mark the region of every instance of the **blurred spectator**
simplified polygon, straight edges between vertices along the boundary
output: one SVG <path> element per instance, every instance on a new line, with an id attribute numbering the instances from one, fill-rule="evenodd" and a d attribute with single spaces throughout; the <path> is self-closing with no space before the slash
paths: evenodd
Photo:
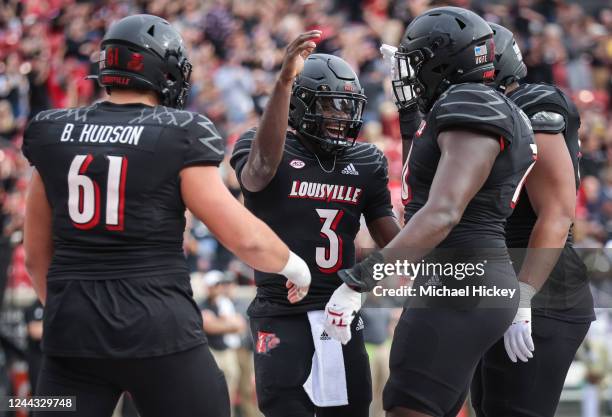
<path id="1" fill-rule="evenodd" d="M 231 403 L 235 405 L 238 388 L 239 371 L 237 349 L 240 345 L 240 333 L 246 332 L 246 323 L 243 317 L 236 312 L 233 302 L 228 296 L 228 288 L 233 282 L 232 278 L 218 270 L 212 270 L 203 275 L 203 280 L 208 289 L 208 294 L 201 306 L 204 328 L 210 349 L 219 367 L 224 373 L 228 386 Z"/>
<path id="2" fill-rule="evenodd" d="M 370 417 L 384 417 L 385 413 L 382 404 L 382 395 L 384 386 L 388 378 L 389 374 L 390 338 L 393 333 L 392 319 L 391 315 L 392 311 L 391 308 L 375 307 L 362 309 L 361 314 L 364 325 L 364 337 L 366 349 L 369 357 L 372 380 L 373 399 L 370 408 Z M 371 297 L 375 299 L 378 297 Z"/>
<path id="3" fill-rule="evenodd" d="M 238 389 L 239 402 L 238 406 L 241 417 L 263 417 L 257 406 L 255 388 L 255 383 L 253 353 L 253 342 L 251 333 L 248 329 L 241 334 L 240 346 L 237 350 L 238 364 L 239 368 Z M 231 297 L 235 304 L 236 312 L 240 314 L 247 321 L 247 309 L 253 297 L 253 291 L 248 291 L 252 288 L 230 286 Z M 238 264 L 229 269 L 234 269 L 239 275 L 241 270 Z"/>
<path id="4" fill-rule="evenodd" d="M 582 399 L 582 417 L 599 417 L 601 404 L 600 398 L 602 387 L 602 383 L 606 375 L 608 364 L 608 358 L 607 347 L 598 340 L 587 337 L 577 354 L 578 358 L 583 361 L 586 367 L 585 384 L 583 388 Z"/>

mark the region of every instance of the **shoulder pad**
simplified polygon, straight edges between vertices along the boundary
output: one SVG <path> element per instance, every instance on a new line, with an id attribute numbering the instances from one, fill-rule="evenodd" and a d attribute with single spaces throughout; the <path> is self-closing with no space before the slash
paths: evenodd
<path id="1" fill-rule="evenodd" d="M 243 141 L 252 141 L 255 137 L 257 131 L 256 127 L 253 127 L 240 135 L 236 142 L 237 143 Z"/>
<path id="2" fill-rule="evenodd" d="M 241 134 L 239 138 L 235 141 L 233 155 L 239 154 L 239 153 L 247 151 L 248 152 L 250 150 L 252 141 L 254 140 L 256 133 L 256 128 L 252 128 L 247 131 Z"/>
<path id="3" fill-rule="evenodd" d="M 212 121 L 206 117 L 200 114 L 196 114 L 192 126 L 192 131 L 200 143 L 209 149 L 211 155 L 217 155 L 222 160 L 224 156 L 225 150 L 224 144 L 221 136 Z"/>
<path id="4" fill-rule="evenodd" d="M 254 127 L 241 134 L 239 138 L 235 142 L 233 150 L 230 161 L 230 165 L 235 169 L 236 169 L 238 161 L 250 153 L 251 146 L 256 134 L 256 128 Z"/>
<path id="5" fill-rule="evenodd" d="M 538 132 L 559 133 L 563 131 L 566 125 L 565 118 L 560 114 L 555 112 L 549 111 L 539 111 L 531 116 L 530 119 L 532 126 L 533 131 L 537 133 Z"/>
<path id="6" fill-rule="evenodd" d="M 213 164 L 218 165 L 223 160 L 225 152 L 225 145 L 221 136 L 212 122 L 206 117 L 200 114 L 190 112 L 180 111 L 174 115 L 172 112 L 165 113 L 163 117 L 158 119 L 159 122 L 168 126 L 177 126 L 187 130 L 186 137 L 188 145 L 184 157 L 184 162 L 185 166 L 197 164 Z M 171 116 L 175 116 L 174 120 Z"/>
<path id="7" fill-rule="evenodd" d="M 436 123 L 438 132 L 455 127 L 460 128 L 462 127 L 504 136 L 510 142 L 513 134 L 513 122 L 511 104 L 502 94 L 493 89 L 482 84 L 474 83 L 464 83 L 449 88 L 437 101 L 431 111 Z"/>
<path id="8" fill-rule="evenodd" d="M 190 128 L 191 124 L 196 124 L 199 118 L 205 119 L 210 122 L 206 117 L 194 112 L 161 106 L 157 106 L 153 107 L 145 107 L 141 109 L 139 115 L 128 122 L 132 124 L 138 123 L 139 124 L 145 123 L 156 124 L 164 126 L 172 126 L 184 128 Z"/>
<path id="9" fill-rule="evenodd" d="M 437 120 L 441 120 L 449 118 L 458 117 L 469 120 L 500 120 L 508 118 L 508 106 L 502 95 L 493 89 L 477 83 L 466 83 L 452 87 L 439 97 L 433 108 L 437 111 L 435 116 Z"/>
<path id="10" fill-rule="evenodd" d="M 387 175 L 387 160 L 384 154 L 375 144 L 362 142 L 356 142 L 354 146 L 346 150 L 342 157 L 338 159 L 337 163 L 352 163 L 356 166 L 364 165 L 373 166 L 372 171 L 375 173 L 382 169 L 382 175 Z"/>
<path id="11" fill-rule="evenodd" d="M 508 97 L 513 101 L 530 117 L 534 114 L 541 111 L 550 111 L 561 114 L 563 116 L 568 113 L 568 104 L 562 92 L 552 85 L 544 84 L 523 84 L 516 90 L 510 93 Z"/>
<path id="12" fill-rule="evenodd" d="M 95 102 L 92 106 L 63 109 L 51 109 L 42 111 L 36 114 L 32 120 L 32 122 L 52 121 L 56 121 L 60 120 L 64 121 L 87 122 L 90 111 L 94 110 L 98 106 Z"/>

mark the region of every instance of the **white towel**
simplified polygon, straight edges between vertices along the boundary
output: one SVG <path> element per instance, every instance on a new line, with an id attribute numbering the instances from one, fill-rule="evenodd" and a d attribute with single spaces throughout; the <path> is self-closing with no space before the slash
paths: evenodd
<path id="1" fill-rule="evenodd" d="M 348 404 L 348 398 L 346 376 L 342 347 L 341 343 L 328 336 L 324 329 L 325 312 L 321 310 L 308 312 L 308 317 L 310 324 L 315 350 L 312 360 L 311 373 L 303 386 L 310 399 L 316 406 L 323 407 L 341 406 Z"/>

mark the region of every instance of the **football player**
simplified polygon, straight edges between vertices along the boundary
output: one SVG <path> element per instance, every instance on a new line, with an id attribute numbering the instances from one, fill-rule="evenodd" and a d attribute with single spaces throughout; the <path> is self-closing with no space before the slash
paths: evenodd
<path id="1" fill-rule="evenodd" d="M 571 226 L 575 215 L 576 193 L 580 183 L 579 168 L 579 136 L 580 117 L 572 100 L 559 89 L 547 84 L 518 84 L 527 72 L 520 50 L 510 30 L 491 22 L 496 48 L 495 64 L 496 75 L 494 84 L 519 106 L 530 119 L 538 147 L 538 161 L 526 181 L 524 191 L 506 225 L 506 241 L 509 248 L 536 248 L 518 256 L 515 265 L 521 285 L 530 285 L 529 292 L 535 294 L 531 302 L 525 302 L 502 340 L 498 341 L 483 358 L 475 376 L 472 386 L 472 402 L 478 416 L 554 417 L 568 369 L 594 318 L 593 301 L 588 285 L 586 268 L 572 247 Z"/>
<path id="2" fill-rule="evenodd" d="M 309 268 L 262 222 L 237 203 L 222 182 L 217 168 L 224 155 L 223 143 L 213 124 L 205 116 L 182 110 L 188 89 L 191 70 L 180 35 L 166 20 L 150 15 L 132 15 L 113 24 L 103 38 L 98 82 L 109 92 L 109 100 L 86 107 L 43 111 L 31 121 L 25 133 L 23 152 L 35 168 L 29 188 L 25 228 L 26 263 L 41 302 L 45 305 L 43 343 L 44 358 L 36 395 L 76 396 L 75 410 L 57 411 L 59 416 L 110 417 L 121 393 L 128 390 L 142 416 L 224 417 L 230 415 L 226 383 L 206 344 L 200 313 L 193 299 L 182 246 L 186 207 L 205 223 L 221 242 L 253 267 L 287 276 L 303 293 L 310 280 Z M 297 289 L 288 295 L 294 303 L 301 297 Z"/>
<path id="3" fill-rule="evenodd" d="M 372 394 L 369 364 L 362 333 L 363 323 L 356 319 L 353 328 L 357 337 L 344 347 L 322 331 L 325 305 L 332 293 L 341 283 L 337 273 L 339 269 L 352 266 L 355 258 L 354 240 L 359 229 L 362 214 L 374 241 L 382 247 L 399 232 L 399 226 L 392 212 L 387 174 L 387 162 L 381 151 L 371 144 L 355 142 L 362 124 L 362 113 L 366 100 L 356 74 L 346 62 L 336 56 L 312 53 L 320 34 L 317 30 L 301 34 L 288 46 L 282 67 L 258 129 L 246 132 L 237 142 L 231 159 L 244 194 L 246 207 L 263 220 L 310 266 L 313 278 L 308 296 L 297 304 L 291 306 L 283 295 L 286 291 L 275 274 L 259 269 L 255 273 L 257 295 L 249 308 L 252 333 L 256 344 L 255 361 L 256 387 L 259 407 L 266 417 L 306 416 L 367 417 Z M 313 359 L 313 355 L 332 362 L 332 368 Z M 326 374 L 321 382 L 317 375 L 321 373 Z M 311 388 L 302 387 L 308 380 Z M 337 356 L 325 353 L 333 350 Z"/>
<path id="4" fill-rule="evenodd" d="M 326 329 L 331 336 L 345 342 L 351 339 L 349 324 L 360 307 L 360 293 L 370 291 L 379 284 L 372 275 L 375 265 L 399 259 L 415 263 L 436 248 L 433 260 L 444 259 L 444 248 L 461 254 L 460 263 L 479 263 L 485 273 L 479 278 L 474 276 L 462 282 L 459 276 L 418 275 L 412 287 L 425 296 L 411 298 L 395 330 L 390 359 L 390 376 L 384 390 L 383 401 L 388 417 L 454 416 L 464 401 L 476 365 L 487 349 L 501 337 L 512 322 L 518 307 L 518 285 L 505 244 L 504 227 L 525 177 L 535 162 L 535 147 L 529 121 L 519 108 L 497 91 L 482 83 L 494 77 L 494 48 L 492 31 L 485 21 L 473 12 L 455 7 L 443 7 L 429 10 L 413 20 L 407 29 L 395 57 L 397 73 L 393 86 L 398 106 L 402 109 L 416 104 L 425 117 L 416 133 L 404 168 L 402 196 L 406 205 L 406 226 L 381 252 L 375 252 L 354 267 L 338 272 L 344 283 L 332 296 L 327 306 Z M 461 298 L 427 296 L 421 289 L 431 287 L 442 289 L 465 288 L 476 282 L 489 289 L 502 288 L 514 291 L 512 297 L 498 297 L 494 300 L 477 296 Z"/>

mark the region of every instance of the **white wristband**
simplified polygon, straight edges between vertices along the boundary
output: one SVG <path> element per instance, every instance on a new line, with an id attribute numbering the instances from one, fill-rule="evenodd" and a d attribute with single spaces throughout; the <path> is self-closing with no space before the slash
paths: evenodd
<path id="1" fill-rule="evenodd" d="M 537 291 L 534 287 L 524 282 L 519 281 L 519 294 L 520 292 L 519 308 L 531 308 L 531 300 Z"/>
<path id="2" fill-rule="evenodd" d="M 311 279 L 311 275 L 308 267 L 304 260 L 290 250 L 288 261 L 279 274 L 284 275 L 287 279 L 295 284 L 300 287 L 305 287 L 310 285 Z"/>

